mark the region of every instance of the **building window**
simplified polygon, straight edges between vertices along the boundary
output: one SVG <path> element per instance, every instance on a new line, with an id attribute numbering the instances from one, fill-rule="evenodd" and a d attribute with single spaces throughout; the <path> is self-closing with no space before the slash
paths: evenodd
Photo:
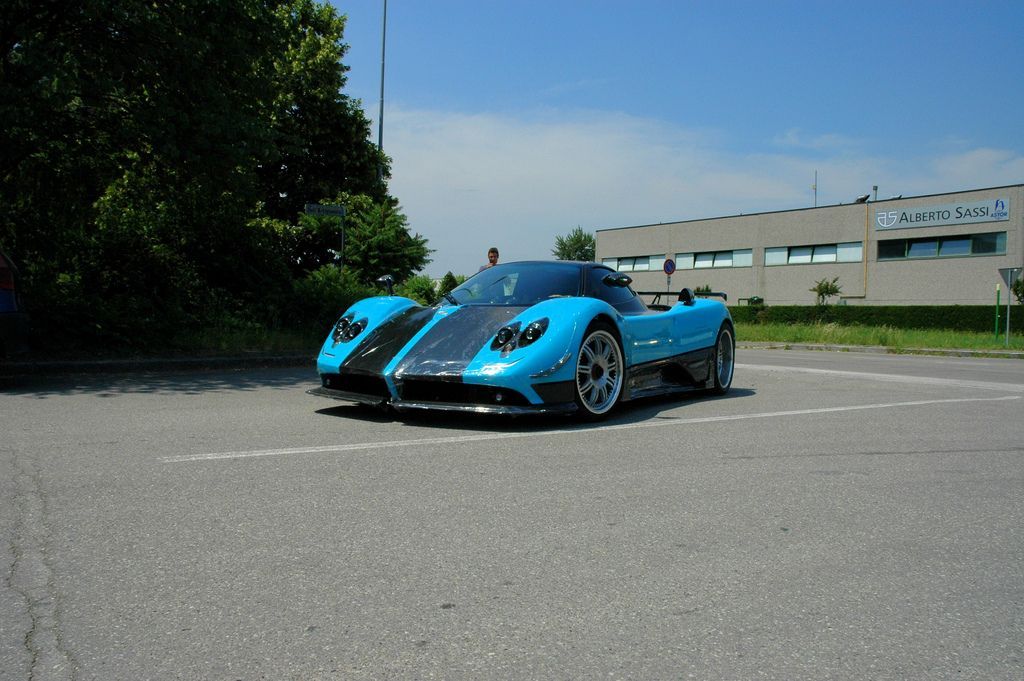
<path id="1" fill-rule="evenodd" d="M 971 237 L 972 243 L 972 255 L 1006 254 L 1006 232 L 999 232 L 974 235 Z"/>
<path id="2" fill-rule="evenodd" d="M 786 247 L 774 247 L 765 249 L 765 266 L 771 266 L 784 265 L 788 263 L 788 257 L 789 249 Z"/>
<path id="3" fill-rule="evenodd" d="M 648 271 L 652 269 L 661 269 L 664 261 L 664 256 L 630 256 L 632 257 L 608 258 L 603 258 L 601 262 L 605 265 L 622 272 L 641 271 Z"/>
<path id="4" fill-rule="evenodd" d="M 863 247 L 861 242 L 851 242 L 847 243 L 836 244 L 837 262 L 861 262 L 863 259 Z"/>
<path id="5" fill-rule="evenodd" d="M 945 239 L 941 240 L 939 248 L 939 257 L 953 257 L 970 255 L 971 249 L 971 238 L 961 238 Z"/>
<path id="6" fill-rule="evenodd" d="M 924 257 L 934 257 L 937 255 L 938 239 L 924 239 L 922 240 L 914 240 L 908 241 L 907 250 L 907 258 Z"/>
<path id="7" fill-rule="evenodd" d="M 906 257 L 906 240 L 886 240 L 878 242 L 878 260 L 885 260 L 902 258 Z"/>
<path id="8" fill-rule="evenodd" d="M 788 264 L 806 264 L 812 262 L 813 247 L 791 247 L 789 250 Z"/>
<path id="9" fill-rule="evenodd" d="M 835 244 L 830 245 L 813 246 L 812 263 L 836 262 L 837 258 L 837 248 Z"/>
<path id="10" fill-rule="evenodd" d="M 825 244 L 806 246 L 776 247 L 765 248 L 764 266 L 844 262 L 860 262 L 863 257 L 863 247 L 861 242 L 849 242 L 837 244 Z"/>
<path id="11" fill-rule="evenodd" d="M 1001 255 L 1006 253 L 1006 232 L 984 233 L 984 234 L 885 240 L 878 242 L 878 260 L 890 260 L 920 258 L 966 257 L 980 255 Z"/>
<path id="12" fill-rule="evenodd" d="M 739 250 L 706 252 L 700 253 L 676 253 L 675 258 L 677 269 L 729 268 L 752 266 L 752 249 L 741 249 Z"/>

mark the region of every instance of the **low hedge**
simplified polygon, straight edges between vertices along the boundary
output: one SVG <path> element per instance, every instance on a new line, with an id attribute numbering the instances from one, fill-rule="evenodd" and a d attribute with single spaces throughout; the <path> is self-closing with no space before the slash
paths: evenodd
<path id="1" fill-rule="evenodd" d="M 959 331 L 990 332 L 994 329 L 995 316 L 994 305 L 904 306 L 862 306 L 840 305 L 810 306 L 771 306 L 754 305 L 729 307 L 734 321 L 745 323 L 811 324 L 820 323 L 832 323 L 848 326 L 883 326 L 902 329 L 943 329 Z M 1000 308 L 1001 321 L 1005 314 L 1005 308 Z"/>

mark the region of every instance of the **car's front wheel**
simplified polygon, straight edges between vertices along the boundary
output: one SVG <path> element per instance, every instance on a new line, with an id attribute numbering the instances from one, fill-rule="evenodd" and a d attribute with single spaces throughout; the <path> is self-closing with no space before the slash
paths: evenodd
<path id="1" fill-rule="evenodd" d="M 598 323 L 588 329 L 578 352 L 576 364 L 576 383 L 575 400 L 583 416 L 592 419 L 603 417 L 613 408 L 621 395 L 625 373 L 623 354 L 619 343 L 610 326 Z"/>

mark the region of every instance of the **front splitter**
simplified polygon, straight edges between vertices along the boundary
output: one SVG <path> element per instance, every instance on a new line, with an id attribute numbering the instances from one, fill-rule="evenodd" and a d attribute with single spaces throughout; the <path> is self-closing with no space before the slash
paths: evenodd
<path id="1" fill-rule="evenodd" d="M 398 411 L 428 410 L 454 412 L 486 414 L 517 415 L 544 414 L 565 414 L 577 411 L 577 406 L 574 402 L 553 404 L 530 405 L 526 406 L 466 404 L 419 401 L 394 401 L 389 404 Z"/>

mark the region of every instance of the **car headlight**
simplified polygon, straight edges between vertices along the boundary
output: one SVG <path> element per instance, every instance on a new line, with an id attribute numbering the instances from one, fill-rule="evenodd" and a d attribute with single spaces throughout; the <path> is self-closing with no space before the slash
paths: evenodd
<path id="1" fill-rule="evenodd" d="M 548 318 L 543 318 L 527 325 L 519 335 L 517 344 L 521 347 L 531 344 L 540 338 L 544 333 L 548 327 L 549 322 Z"/>
<path id="2" fill-rule="evenodd" d="M 332 341 L 336 344 L 343 340 L 344 336 L 351 324 L 354 315 L 349 314 L 344 316 L 340 319 L 339 319 L 334 328 L 332 334 Z"/>
<path id="3" fill-rule="evenodd" d="M 502 327 L 495 335 L 490 346 L 493 351 L 501 350 L 504 356 L 518 347 L 525 347 L 539 339 L 548 328 L 549 322 L 548 318 L 543 318 L 529 324 L 524 328 L 519 321 Z"/>
<path id="4" fill-rule="evenodd" d="M 518 322 L 505 326 L 498 330 L 491 344 L 491 350 L 505 349 L 507 351 L 511 350 L 516 337 L 519 331 L 521 324 Z"/>
<path id="5" fill-rule="evenodd" d="M 360 334 L 367 326 L 367 320 L 364 319 L 350 323 L 342 335 L 342 341 L 350 341 Z"/>

